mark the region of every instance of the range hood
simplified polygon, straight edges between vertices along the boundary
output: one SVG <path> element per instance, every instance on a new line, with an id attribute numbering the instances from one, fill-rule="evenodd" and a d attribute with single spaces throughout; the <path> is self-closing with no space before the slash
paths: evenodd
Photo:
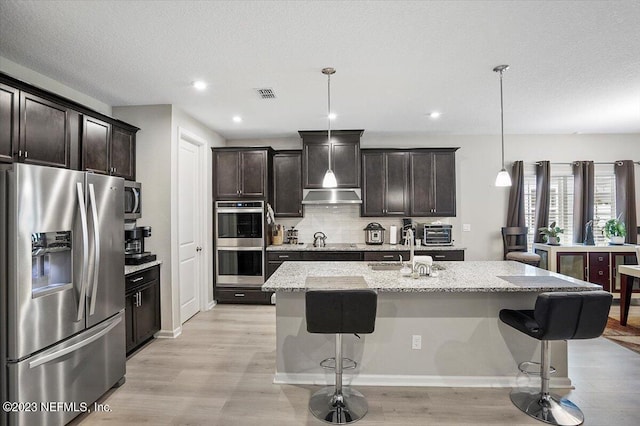
<path id="1" fill-rule="evenodd" d="M 340 188 L 334 189 L 314 189 L 304 190 L 302 204 L 305 205 L 324 205 L 347 204 L 362 204 L 359 188 L 350 189 Z"/>

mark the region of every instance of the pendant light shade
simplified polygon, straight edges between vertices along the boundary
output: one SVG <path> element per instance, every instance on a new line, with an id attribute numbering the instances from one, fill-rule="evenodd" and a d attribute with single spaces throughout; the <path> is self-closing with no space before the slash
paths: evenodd
<path id="1" fill-rule="evenodd" d="M 495 182 L 495 186 L 500 187 L 507 187 L 512 185 L 512 182 L 510 176 L 505 168 L 501 169 L 496 178 Z"/>
<path id="2" fill-rule="evenodd" d="M 325 174 L 322 185 L 323 188 L 333 188 L 337 187 L 337 181 L 335 175 L 332 170 L 329 169 Z"/>
<path id="3" fill-rule="evenodd" d="M 504 125 L 503 102 L 503 89 L 502 84 L 503 72 L 508 69 L 509 65 L 499 65 L 492 69 L 494 72 L 498 72 L 500 77 L 500 92 L 501 126 L 501 138 L 502 168 L 499 172 L 496 178 L 495 182 L 495 186 L 500 187 L 507 187 L 513 185 L 510 177 L 504 166 Z"/>
<path id="4" fill-rule="evenodd" d="M 330 79 L 332 74 L 335 74 L 335 69 L 330 67 L 321 69 L 323 74 L 327 75 L 328 81 L 328 109 L 327 113 L 328 127 L 328 169 L 324 177 L 322 185 L 323 188 L 333 188 L 337 187 L 337 181 L 334 173 L 331 168 L 331 153 L 332 149 L 331 144 L 331 98 Z"/>

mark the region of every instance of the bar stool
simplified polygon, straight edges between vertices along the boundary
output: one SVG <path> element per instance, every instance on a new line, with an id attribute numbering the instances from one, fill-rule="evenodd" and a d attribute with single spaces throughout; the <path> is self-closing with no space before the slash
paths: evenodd
<path id="1" fill-rule="evenodd" d="M 587 339 L 599 337 L 605 329 L 613 295 L 604 291 L 583 291 L 581 292 L 562 292 L 542 293 L 537 298 L 534 310 L 518 310 L 502 309 L 499 314 L 501 321 L 521 332 L 541 341 L 541 392 L 533 394 L 516 389 L 512 390 L 510 397 L 515 406 L 528 415 L 548 424 L 567 426 L 575 426 L 584 423 L 584 415 L 574 403 L 549 392 L 550 360 L 550 351 L 549 342 L 553 340 Z"/>
<path id="2" fill-rule="evenodd" d="M 306 319 L 308 333 L 335 334 L 335 386 L 326 387 L 313 394 L 309 402 L 309 409 L 316 418 L 331 424 L 346 424 L 354 422 L 364 417 L 368 410 L 368 403 L 362 394 L 356 390 L 342 385 L 343 362 L 342 353 L 342 334 L 368 334 L 374 332 L 377 304 L 377 293 L 372 290 L 329 290 L 325 291 L 311 290 L 306 292 L 305 297 Z"/>

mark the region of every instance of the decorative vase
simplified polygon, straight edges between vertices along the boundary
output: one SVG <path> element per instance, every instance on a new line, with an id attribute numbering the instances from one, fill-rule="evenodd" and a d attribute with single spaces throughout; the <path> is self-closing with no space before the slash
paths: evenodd
<path id="1" fill-rule="evenodd" d="M 616 245 L 620 245 L 624 244 L 625 240 L 625 237 L 623 236 L 611 236 L 610 239 L 610 244 Z"/>
<path id="2" fill-rule="evenodd" d="M 548 244 L 551 245 L 560 245 L 559 238 L 559 237 L 548 236 Z"/>

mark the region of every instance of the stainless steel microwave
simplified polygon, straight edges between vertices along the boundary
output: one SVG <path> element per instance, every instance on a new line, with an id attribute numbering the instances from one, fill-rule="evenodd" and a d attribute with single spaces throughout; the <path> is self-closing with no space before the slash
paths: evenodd
<path id="1" fill-rule="evenodd" d="M 142 198 L 141 183 L 129 181 L 125 181 L 124 188 L 124 214 L 125 220 L 132 220 L 141 218 L 141 210 Z"/>

